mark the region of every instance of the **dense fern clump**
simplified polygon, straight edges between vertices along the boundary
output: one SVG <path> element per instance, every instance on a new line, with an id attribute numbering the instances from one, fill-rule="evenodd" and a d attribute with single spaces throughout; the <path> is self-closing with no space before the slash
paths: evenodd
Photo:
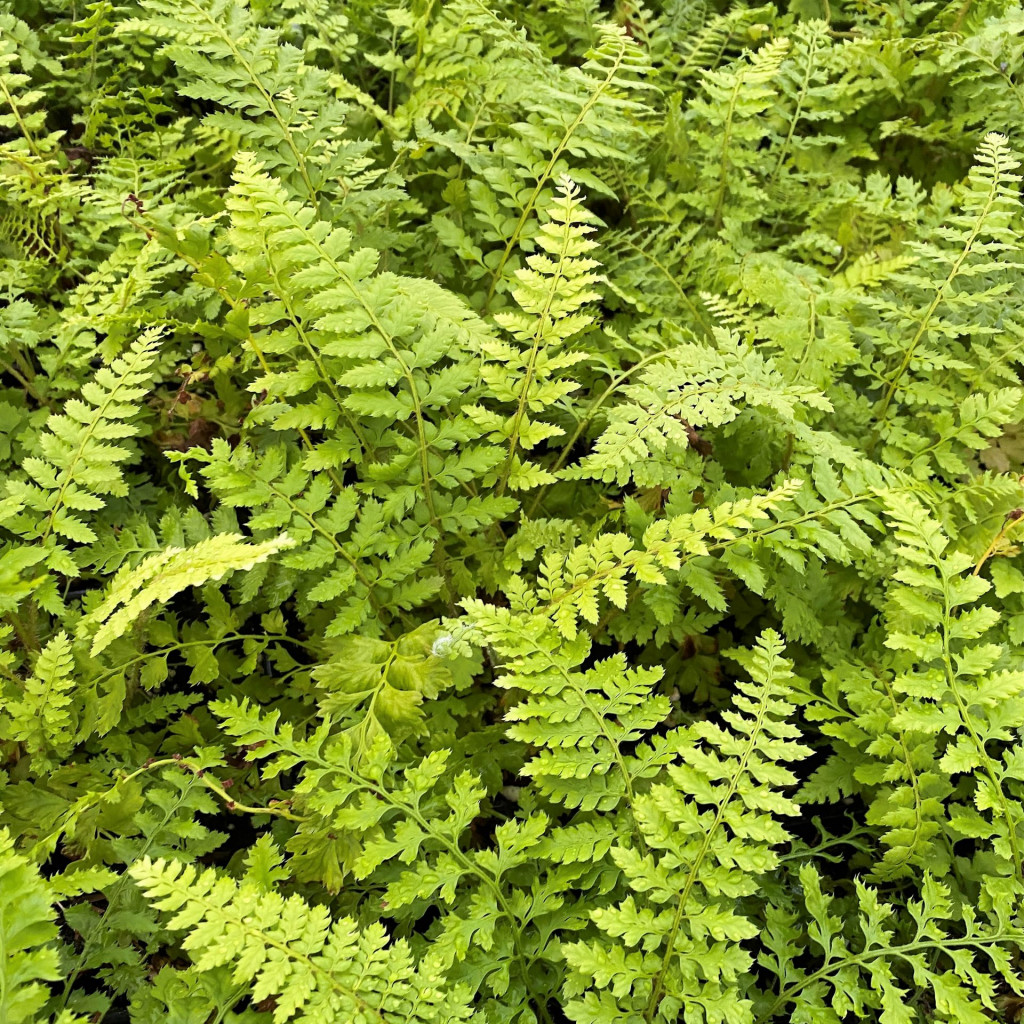
<path id="1" fill-rule="evenodd" d="M 1024 242 L 1024 12 L 1012 0 L 607 0 L 393 0 L 8 0 L 0 15 L 0 1024 L 976 1024 L 1024 1017 Z"/>

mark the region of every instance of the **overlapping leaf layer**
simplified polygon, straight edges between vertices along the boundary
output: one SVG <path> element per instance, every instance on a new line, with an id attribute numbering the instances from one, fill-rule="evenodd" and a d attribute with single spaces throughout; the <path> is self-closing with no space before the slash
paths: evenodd
<path id="1" fill-rule="evenodd" d="M 1024 228 L 1019 169 L 1024 108 L 1024 13 L 1011 0 L 787 0 L 759 6 L 727 0 L 385 0 L 6 0 L 0 17 L 0 1024 L 966 1024 L 1019 1019 L 1024 1001 L 1024 446 Z"/>

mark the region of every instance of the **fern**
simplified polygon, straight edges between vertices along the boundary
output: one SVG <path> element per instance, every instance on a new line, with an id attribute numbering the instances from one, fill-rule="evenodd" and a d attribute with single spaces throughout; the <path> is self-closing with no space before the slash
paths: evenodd
<path id="1" fill-rule="evenodd" d="M 753 145 L 761 138 L 756 118 L 769 107 L 775 94 L 772 83 L 778 74 L 789 47 L 789 41 L 781 38 L 721 70 L 703 72 L 703 85 L 706 97 L 694 102 L 689 110 L 696 124 L 692 132 L 693 143 L 700 157 L 696 188 L 687 194 L 687 201 L 706 214 L 717 229 L 721 227 L 728 200 L 735 216 L 752 215 L 762 194 L 751 174 L 755 162 Z"/>
<path id="2" fill-rule="evenodd" d="M 60 994 L 61 1005 L 93 1012 L 110 1004 L 75 989 L 84 971 L 103 978 L 107 988 L 118 995 L 145 989 L 147 953 L 167 938 L 130 875 L 109 873 L 112 877 L 89 882 L 102 892 L 104 903 L 100 914 L 90 901 L 65 907 L 62 918 L 82 939 L 69 960 Z M 181 855 L 199 858 L 220 846 L 225 836 L 204 826 L 199 816 L 216 813 L 216 800 L 197 774 L 176 772 L 164 767 L 159 776 L 148 782 L 133 818 L 133 834 L 122 839 L 125 859 L 136 863 L 144 857 Z"/>
<path id="3" fill-rule="evenodd" d="M 647 107 L 644 99 L 649 63 L 642 48 L 618 25 L 597 26 L 592 45 L 578 66 L 559 68 L 550 64 L 520 37 L 514 26 L 475 1 L 450 5 L 451 17 L 438 20 L 437 32 L 449 47 L 466 23 L 474 25 L 493 51 L 482 72 L 489 77 L 496 65 L 510 82 L 504 96 L 515 101 L 509 114 L 489 107 L 494 100 L 486 89 L 471 120 L 481 123 L 477 144 L 461 143 L 462 123 L 456 122 L 456 136 L 426 133 L 425 140 L 444 146 L 473 173 L 475 180 L 460 199 L 458 219 L 442 212 L 435 222 L 440 237 L 461 253 L 463 271 L 480 286 L 477 296 L 485 309 L 495 308 L 504 294 L 515 287 L 521 248 L 531 248 L 550 202 L 556 198 L 553 187 L 564 175 L 593 191 L 608 195 L 614 191 L 605 169 L 635 160 L 635 147 L 643 140 Z M 488 123 L 498 127 L 510 122 L 519 128 L 514 139 L 501 132 L 488 144 Z M 433 89 L 435 79 L 449 70 L 442 64 L 441 72 L 429 67 L 420 68 L 425 87 Z M 463 223 L 472 223 L 481 240 L 475 243 L 466 235 Z M 518 87 L 524 80 L 532 83 L 531 90 Z M 524 179 L 526 188 L 516 187 Z"/>
<path id="4" fill-rule="evenodd" d="M 383 905 L 390 915 L 415 923 L 427 901 L 437 901 L 445 910 L 431 932 L 437 963 L 491 999 L 511 994 L 521 1014 L 528 1015 L 548 997 L 539 994 L 550 979 L 530 964 L 554 958 L 550 919 L 561 909 L 557 877 L 545 885 L 522 921 L 514 910 L 526 899 L 523 881 L 511 888 L 518 875 L 536 879 L 529 852 L 542 838 L 546 820 L 541 814 L 523 822 L 507 822 L 496 832 L 497 850 L 462 851 L 461 838 L 480 809 L 486 791 L 468 770 L 453 775 L 447 770 L 448 750 L 434 752 L 405 768 L 400 779 L 389 768 L 391 745 L 382 737 L 359 764 L 353 757 L 352 736 L 345 732 L 332 738 L 330 721 L 307 738 L 296 735 L 293 725 L 278 726 L 279 715 L 262 716 L 250 705 L 224 702 L 214 706 L 228 734 L 254 752 L 254 758 L 264 762 L 263 778 L 274 778 L 302 764 L 302 778 L 291 801 L 301 823 L 287 845 L 294 854 L 291 865 L 302 876 L 321 880 L 336 891 L 347 874 L 361 880 L 378 876 L 383 884 Z"/>
<path id="5" fill-rule="evenodd" d="M 132 422 L 150 381 L 158 338 L 153 335 L 141 337 L 125 356 L 98 371 L 94 379 L 82 388 L 82 398 L 68 401 L 65 414 L 51 416 L 38 442 L 38 454 L 22 463 L 28 478 L 7 480 L 7 494 L 25 510 L 11 525 L 20 535 L 44 545 L 48 566 L 71 576 L 78 574 L 64 539 L 78 544 L 97 540 L 97 534 L 80 515 L 84 512 L 95 512 L 105 507 L 107 496 L 125 496 L 129 490 L 120 464 L 132 459 L 132 450 L 119 442 L 136 435 L 137 429 Z"/>
<path id="6" fill-rule="evenodd" d="M 222 578 L 226 573 L 251 568 L 291 543 L 287 536 L 259 544 L 245 544 L 238 535 L 222 534 L 187 549 L 169 548 L 145 560 L 133 569 L 124 570 L 112 579 L 108 596 L 81 622 L 83 626 L 96 626 L 89 651 L 94 657 L 131 626 L 137 617 L 154 603 L 167 600 L 186 588 Z"/>
<path id="7" fill-rule="evenodd" d="M 769 183 L 778 183 L 783 168 L 792 165 L 791 173 L 813 173 L 815 163 L 823 163 L 829 148 L 843 143 L 843 138 L 823 132 L 806 132 L 806 123 L 837 122 L 841 120 L 843 104 L 839 83 L 828 81 L 838 70 L 835 66 L 840 55 L 834 52 L 828 34 L 828 24 L 824 21 L 813 20 L 799 25 L 792 35 L 792 55 L 780 68 L 783 75 L 783 91 L 790 105 L 784 124 L 779 127 L 780 138 L 776 147 L 775 163 Z"/>
<path id="8" fill-rule="evenodd" d="M 742 5 L 723 11 L 716 11 L 708 4 L 689 5 L 675 3 L 668 5 L 665 17 L 658 26 L 658 33 L 677 52 L 666 59 L 666 66 L 673 79 L 685 81 L 697 77 L 704 70 L 714 70 L 755 27 L 757 18 L 765 13 L 764 8 L 750 8 Z"/>
<path id="9" fill-rule="evenodd" d="M 901 551 L 908 563 L 896 575 L 905 587 L 892 594 L 900 614 L 886 645 L 918 659 L 919 668 L 903 668 L 894 685 L 907 697 L 896 721 L 909 729 L 948 736 L 939 767 L 954 778 L 965 771 L 974 775 L 979 792 L 975 807 L 991 811 L 992 823 L 982 825 L 974 808 L 954 805 L 953 829 L 972 836 L 979 827 L 994 841 L 993 849 L 1019 878 L 1022 871 L 1018 816 L 1005 789 L 1007 767 L 989 752 L 996 742 L 1011 739 L 1002 716 L 1010 715 L 1024 681 L 1017 670 L 999 665 L 1004 653 L 1000 645 L 977 643 L 996 623 L 999 613 L 985 607 L 969 608 L 990 586 L 975 574 L 963 575 L 972 563 L 965 554 L 945 554 L 946 543 L 934 524 L 914 514 L 916 510 L 897 505 L 892 509 Z M 933 678 L 927 667 L 930 661 L 940 666 L 937 692 L 921 691 L 919 681 Z M 919 636 L 912 635 L 926 622 L 934 628 Z"/>
<path id="10" fill-rule="evenodd" d="M 957 26 L 940 52 L 941 69 L 950 79 L 954 94 L 953 109 L 944 127 L 958 135 L 962 133 L 969 146 L 980 132 L 992 125 L 1010 124 L 1024 107 L 1024 92 L 1015 70 L 1021 46 L 1022 24 L 1019 11 L 1007 6 L 970 25 L 968 31 L 962 31 L 963 25 Z M 985 117 L 979 117 L 980 111 L 986 111 Z"/>
<path id="11" fill-rule="evenodd" d="M 669 715 L 668 699 L 651 693 L 661 676 L 659 669 L 629 669 L 623 655 L 609 658 L 584 671 L 577 671 L 591 653 L 587 639 L 579 636 L 566 643 L 542 616 L 513 616 L 503 611 L 470 604 L 469 621 L 480 642 L 489 646 L 503 659 L 504 674 L 495 681 L 504 688 L 525 692 L 528 696 L 506 712 L 509 737 L 540 751 L 525 764 L 521 772 L 535 781 L 539 793 L 548 800 L 586 812 L 613 812 L 623 801 L 630 808 L 636 788 L 652 777 L 672 755 L 671 746 L 663 743 L 636 745 Z M 635 749 L 634 754 L 624 753 L 622 748 Z"/>
<path id="12" fill-rule="evenodd" d="M 751 1005 L 737 989 L 753 958 L 739 944 L 757 935 L 755 924 L 733 909 L 734 901 L 758 892 L 757 875 L 771 871 L 779 857 L 773 849 L 789 837 L 773 816 L 798 814 L 798 807 L 776 790 L 796 780 L 784 762 L 799 760 L 808 749 L 796 741 L 800 731 L 787 720 L 789 671 L 778 634 L 767 632 L 746 662 L 753 682 L 739 684 L 733 710 L 725 715 L 731 730 L 712 722 L 694 724 L 678 743 L 680 764 L 669 766 L 666 779 L 637 801 L 636 817 L 644 848 L 615 847 L 611 854 L 631 890 L 620 904 L 591 912 L 602 938 L 568 945 L 565 955 L 572 970 L 566 981 L 567 1013 L 573 1021 L 608 1021 L 626 1017 L 641 1020 L 675 1020 L 682 1011 L 699 1012 L 703 1020 L 752 1019 Z"/>
<path id="13" fill-rule="evenodd" d="M 881 396 L 878 407 L 879 427 L 888 437 L 894 430 L 886 423 L 894 400 L 926 407 L 940 402 L 940 408 L 951 404 L 941 390 L 912 379 L 915 366 L 942 374 L 942 369 L 967 369 L 965 364 L 981 355 L 985 362 L 998 361 L 999 355 L 987 356 L 986 337 L 999 334 L 999 328 L 989 323 L 984 311 L 990 302 L 1012 286 L 1002 277 L 1017 265 L 1010 255 L 1017 249 L 1008 225 L 1020 203 L 1011 186 L 1020 178 L 1012 173 L 1017 164 L 1004 137 L 992 132 L 982 144 L 963 201 L 964 211 L 953 218 L 949 227 L 936 227 L 934 239 L 913 246 L 918 259 L 913 272 L 899 275 L 894 280 L 907 289 L 909 315 L 902 315 L 898 346 L 893 353 L 891 343 L 881 342 L 882 355 L 892 352 L 890 359 L 875 367 L 880 379 Z M 972 325 L 969 332 L 976 340 L 969 348 L 944 359 L 938 349 L 940 343 L 952 342 L 962 333 L 965 323 Z M 969 282 L 985 275 L 995 275 L 993 282 L 976 296 L 970 287 L 961 287 L 961 280 Z M 883 299 L 872 304 L 892 312 L 893 307 Z M 971 351 L 975 343 L 981 351 Z"/>
<path id="14" fill-rule="evenodd" d="M 585 255 L 597 246 L 585 236 L 594 229 L 579 197 L 578 187 L 564 179 L 549 212 L 551 220 L 540 228 L 536 241 L 541 252 L 526 258 L 528 266 L 517 271 L 518 286 L 512 293 L 522 313 L 499 313 L 495 319 L 513 338 L 517 346 L 491 343 L 483 347 L 488 358 L 480 371 L 491 397 L 512 409 L 509 417 L 480 406 L 466 410 L 471 419 L 488 432 L 490 439 L 507 444 L 507 456 L 496 485 L 499 495 L 508 487 L 520 491 L 553 482 L 554 476 L 540 468 L 524 464 L 520 454 L 561 433 L 557 427 L 531 416 L 558 404 L 576 389 L 575 383 L 558 375 L 586 357 L 581 352 L 565 349 L 565 345 L 593 322 L 584 311 L 586 303 L 600 297 L 594 290 L 597 262 Z"/>
<path id="15" fill-rule="evenodd" d="M 210 114 L 205 122 L 217 131 L 234 133 L 253 149 L 274 173 L 294 179 L 303 197 L 314 202 L 341 190 L 343 176 L 352 175 L 351 161 L 358 161 L 366 145 L 341 139 L 349 109 L 339 97 L 324 105 L 323 98 L 333 93 L 328 73 L 304 61 L 302 51 L 280 40 L 278 34 L 255 23 L 245 5 L 232 0 L 189 0 L 182 4 L 153 0 L 143 5 L 148 16 L 131 26 L 161 39 L 170 39 L 161 49 L 186 74 L 185 95 L 219 104 L 230 112 Z"/>
<path id="16" fill-rule="evenodd" d="M 990 920 L 980 920 L 970 911 L 960 925 L 946 889 L 929 876 L 924 877 L 920 900 L 911 901 L 906 909 L 909 927 L 904 935 L 895 934 L 893 907 L 881 901 L 876 890 L 857 882 L 854 907 L 841 906 L 822 890 L 822 879 L 813 866 L 804 865 L 798 881 L 811 922 L 806 938 L 794 934 L 791 915 L 780 911 L 769 916 L 764 963 L 779 972 L 783 987 L 774 998 L 766 997 L 759 1007 L 757 1022 L 776 1020 L 781 1012 L 802 1015 L 858 1013 L 898 1014 L 911 1022 L 927 1019 L 913 1003 L 911 993 L 928 992 L 937 1013 L 948 1020 L 986 1020 L 996 1005 L 991 979 L 974 968 L 975 957 L 984 957 L 990 970 L 1015 993 L 1018 987 L 1005 946 L 1019 943 L 1019 935 L 1004 913 L 996 911 Z M 815 953 L 817 970 L 795 966 L 794 956 L 805 944 Z M 856 923 L 859 934 L 854 938 L 844 934 L 844 919 Z"/>
<path id="17" fill-rule="evenodd" d="M 4 1020 L 16 1024 L 27 1024 L 35 1019 L 47 999 L 46 983 L 59 978 L 59 961 L 53 942 L 57 935 L 51 894 L 31 863 L 15 851 L 13 839 L 5 828 L 0 834 L 0 920 L 0 940 L 4 954 L 0 974 L 0 1009 Z"/>
<path id="18" fill-rule="evenodd" d="M 71 640 L 66 633 L 61 632 L 54 637 L 39 654 L 32 676 L 27 679 L 21 692 L 9 683 L 5 701 L 3 730 L 4 738 L 23 744 L 28 753 L 41 754 L 52 751 L 56 755 L 66 754 L 73 744 L 76 729 L 72 717 L 71 706 L 75 683 Z"/>
<path id="19" fill-rule="evenodd" d="M 355 736 L 355 749 L 361 756 L 369 756 L 382 736 L 398 741 L 423 731 L 425 722 L 424 703 L 434 699 L 452 683 L 451 672 L 441 656 L 433 650 L 442 638 L 435 624 L 427 624 L 392 642 L 363 637 L 346 639 L 331 659 L 317 668 L 313 675 L 323 695 L 318 703 L 323 713 L 341 721 L 352 719 L 349 729 Z"/>
<path id="20" fill-rule="evenodd" d="M 759 353 L 740 350 L 735 336 L 719 330 L 716 334 L 717 349 L 689 344 L 672 348 L 644 370 L 638 382 L 621 389 L 629 401 L 620 402 L 609 416 L 610 423 L 594 444 L 594 451 L 566 473 L 567 477 L 593 477 L 622 485 L 634 477 L 643 486 L 667 483 L 672 477 L 661 476 L 667 463 L 675 469 L 685 464 L 711 447 L 711 442 L 700 436 L 704 428 L 725 426 L 747 409 L 763 409 L 795 427 L 799 407 L 828 411 L 829 401 L 809 387 L 789 384 Z"/>
<path id="21" fill-rule="evenodd" d="M 332 1021 L 341 1015 L 358 1022 L 398 1020 L 424 1022 L 467 1019 L 466 991 L 448 988 L 436 964 L 414 964 L 407 943 L 388 944 L 383 928 L 377 925 L 361 931 L 351 919 L 331 920 L 324 907 L 311 907 L 296 896 L 285 898 L 251 883 L 240 885 L 209 870 L 197 874 L 194 868 L 145 858 L 132 869 L 132 875 L 160 911 L 175 912 L 168 925 L 173 929 L 189 931 L 182 945 L 203 972 L 234 963 L 234 981 L 248 983 L 255 1001 L 274 998 L 274 1020 Z"/>
<path id="22" fill-rule="evenodd" d="M 977 1022 L 1018 1015 L 1022 991 L 1024 620 L 1020 210 L 1021 12 L 1014 2 L 560 0 L 548 3 L 327 0 L 21 0 L 0 10 L 0 964 L 0 1024 L 386 1022 L 711 1024 Z"/>

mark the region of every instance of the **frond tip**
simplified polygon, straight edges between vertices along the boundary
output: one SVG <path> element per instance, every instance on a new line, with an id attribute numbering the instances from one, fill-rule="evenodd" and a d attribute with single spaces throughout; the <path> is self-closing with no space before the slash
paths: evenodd
<path id="1" fill-rule="evenodd" d="M 118 573 L 112 581 L 106 598 L 80 625 L 80 636 L 96 626 L 89 652 L 94 656 L 127 631 L 142 612 L 153 604 L 166 601 L 187 588 L 219 580 L 231 572 L 250 569 L 294 544 L 286 534 L 270 540 L 254 543 L 236 534 L 219 534 L 188 548 L 169 547 Z"/>

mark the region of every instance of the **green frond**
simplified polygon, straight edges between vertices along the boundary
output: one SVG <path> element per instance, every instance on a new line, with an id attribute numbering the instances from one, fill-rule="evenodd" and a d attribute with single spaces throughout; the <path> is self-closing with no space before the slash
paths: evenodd
<path id="1" fill-rule="evenodd" d="M 545 0 L 19 0 L 0 9 L 0 1024 L 453 1024 L 978 1024 L 1021 1015 L 1024 944 L 1024 283 L 1019 125 L 1024 113 L 1024 20 L 1018 0 Z"/>
<path id="2" fill-rule="evenodd" d="M 892 278 L 897 293 L 883 292 L 870 298 L 869 306 L 890 318 L 889 337 L 883 340 L 869 322 L 865 334 L 878 341 L 881 359 L 875 359 L 871 371 L 878 375 L 881 396 L 877 408 L 880 435 L 893 447 L 902 448 L 898 422 L 890 417 L 901 405 L 947 409 L 956 401 L 945 381 L 951 374 L 965 370 L 975 356 L 974 347 L 1000 331 L 995 304 L 1012 291 L 1012 272 L 1020 270 L 1019 247 L 1012 225 L 1021 207 L 1016 185 L 1021 179 L 1014 171 L 1018 164 L 1006 137 L 992 131 L 981 144 L 961 199 L 961 210 L 933 228 L 930 238 L 909 245 L 917 259 L 913 266 Z M 935 375 L 935 383 L 918 378 L 923 371 Z M 972 283 L 984 279 L 984 287 L 974 289 Z M 967 334 L 967 345 L 959 340 Z"/>
<path id="3" fill-rule="evenodd" d="M 691 140 L 699 161 L 693 188 L 685 197 L 688 203 L 705 215 L 715 227 L 721 227 L 726 208 L 732 217 L 754 217 L 757 205 L 765 196 L 755 176 L 757 145 L 762 134 L 759 120 L 776 100 L 780 70 L 790 48 L 789 39 L 774 39 L 756 52 L 748 53 L 721 69 L 702 71 L 703 97 L 694 100 L 689 109 Z"/>
<path id="4" fill-rule="evenodd" d="M 537 415 L 560 404 L 578 388 L 578 384 L 560 373 L 586 359 L 584 352 L 567 348 L 567 344 L 585 332 L 595 321 L 585 307 L 601 297 L 595 289 L 600 277 L 594 272 L 599 264 L 589 255 L 598 245 L 587 236 L 595 230 L 592 217 L 583 206 L 579 188 L 570 180 L 562 179 L 557 197 L 547 210 L 550 219 L 540 227 L 534 242 L 540 251 L 526 257 L 526 267 L 518 268 L 512 295 L 522 312 L 499 312 L 494 319 L 516 343 L 485 342 L 482 347 L 486 358 L 480 370 L 490 403 L 467 409 L 467 415 L 495 442 L 507 445 L 506 461 L 498 479 L 497 490 L 526 490 L 553 482 L 555 477 L 540 466 L 524 463 L 520 454 L 564 433 L 560 428 Z"/>
<path id="5" fill-rule="evenodd" d="M 961 921 L 946 887 L 926 874 L 918 898 L 910 902 L 905 911 L 881 900 L 878 891 L 855 880 L 855 899 L 838 900 L 823 890 L 821 876 L 812 864 L 804 864 L 799 873 L 800 896 L 810 920 L 805 933 L 795 926 L 791 912 L 770 912 L 764 938 L 766 951 L 760 959 L 764 967 L 778 971 L 781 987 L 776 995 L 763 997 L 757 1009 L 756 1024 L 763 1024 L 789 1013 L 798 1018 L 833 1018 L 854 1010 L 862 1016 L 871 1013 L 916 1024 L 933 1016 L 919 1006 L 914 996 L 927 993 L 941 1018 L 950 1021 L 970 1021 L 982 1024 L 997 1007 L 994 978 L 1014 993 L 1021 991 L 1007 948 L 1016 948 L 1022 937 L 1003 908 L 995 907 L 992 914 L 981 917 L 969 909 Z M 808 952 L 813 957 L 811 968 L 797 962 Z"/>
<path id="6" fill-rule="evenodd" d="M 168 922 L 169 929 L 188 932 L 182 944 L 198 970 L 203 972 L 230 965 L 234 982 L 249 983 L 251 997 L 258 1002 L 273 998 L 275 1024 L 291 1020 L 325 1024 L 342 1018 L 361 1024 L 395 1021 L 429 1024 L 470 1019 L 466 990 L 448 985 L 440 968 L 429 961 L 416 964 L 406 941 L 390 943 L 380 924 L 361 929 L 351 918 L 332 919 L 324 906 L 310 906 L 298 896 L 285 897 L 264 891 L 249 881 L 240 884 L 209 869 L 197 873 L 193 866 L 145 858 L 132 868 L 132 876 L 158 910 L 175 915 Z"/>
<path id="7" fill-rule="evenodd" d="M 424 730 L 425 714 L 421 704 L 434 698 L 452 683 L 452 672 L 435 647 L 443 651 L 442 633 L 437 623 L 428 623 L 392 642 L 363 637 L 346 638 L 332 657 L 312 673 L 322 694 L 318 703 L 323 714 L 345 724 L 345 728 L 354 735 L 356 756 L 368 756 L 382 735 L 395 743 Z"/>
<path id="8" fill-rule="evenodd" d="M 503 673 L 495 680 L 499 687 L 527 694 L 506 713 L 509 737 L 539 751 L 521 769 L 546 799 L 583 812 L 613 812 L 623 801 L 629 811 L 637 788 L 653 777 L 674 755 L 673 745 L 660 740 L 640 745 L 669 716 L 669 699 L 653 691 L 662 674 L 658 669 L 629 669 L 622 654 L 599 662 L 593 668 L 581 669 L 591 654 L 591 643 L 582 635 L 566 642 L 544 617 L 518 615 L 477 604 L 468 605 L 468 621 L 480 644 L 490 647 L 502 658 Z"/>
<path id="9" fill-rule="evenodd" d="M 758 936 L 758 926 L 737 909 L 737 901 L 759 892 L 758 877 L 771 871 L 779 861 L 776 849 L 790 838 L 775 817 L 799 815 L 798 806 L 779 791 L 797 780 L 787 763 L 806 757 L 809 749 L 797 741 L 801 731 L 791 723 L 790 664 L 783 657 L 781 637 L 767 631 L 752 651 L 740 657 L 752 680 L 738 683 L 732 710 L 723 713 L 724 726 L 710 720 L 692 724 L 675 741 L 679 761 L 667 767 L 664 779 L 635 801 L 635 814 L 640 836 L 636 844 L 612 847 L 611 856 L 626 878 L 630 893 L 616 905 L 591 911 L 600 938 L 566 945 L 565 953 L 571 971 L 566 980 L 567 1016 L 577 1022 L 676 1020 L 686 1007 L 700 1007 L 704 1022 L 753 1020 L 751 1001 L 741 996 L 741 980 L 754 961 L 742 943 Z"/>
<path id="10" fill-rule="evenodd" d="M 98 370 L 92 380 L 83 386 L 80 398 L 69 399 L 62 414 L 51 415 L 39 437 L 37 453 L 21 463 L 25 476 L 6 480 L 6 491 L 25 511 L 13 525 L 22 536 L 45 545 L 48 566 L 71 576 L 78 574 L 64 541 L 82 544 L 98 539 L 83 513 L 93 513 L 104 508 L 108 496 L 124 496 L 129 492 L 122 465 L 133 458 L 133 449 L 122 442 L 138 434 L 139 403 L 148 392 L 160 337 L 157 332 L 147 332 L 132 345 L 127 354 Z"/>
<path id="11" fill-rule="evenodd" d="M 34 1024 L 48 997 L 48 984 L 60 976 L 58 954 L 53 941 L 58 937 L 52 898 L 45 883 L 31 863 L 15 851 L 13 839 L 6 828 L 0 831 L 0 946 L 4 952 L 0 964 L 0 1017 L 11 1024 Z"/>
<path id="12" fill-rule="evenodd" d="M 703 429 L 723 427 L 747 411 L 756 409 L 788 426 L 798 421 L 798 410 L 805 408 L 829 412 L 829 399 L 807 386 L 792 384 L 759 352 L 740 348 L 737 336 L 716 328 L 716 348 L 688 344 L 669 349 L 662 358 L 646 366 L 638 382 L 621 388 L 626 398 L 609 413 L 609 424 L 595 442 L 593 452 L 563 474 L 569 479 L 590 478 L 623 485 L 634 479 L 643 487 L 666 483 L 672 478 L 663 476 L 666 466 L 678 467 L 713 449 L 713 442 L 700 434 Z"/>
<path id="13" fill-rule="evenodd" d="M 5 739 L 24 744 L 27 752 L 39 755 L 46 753 L 57 755 L 67 752 L 73 745 L 76 731 L 71 705 L 77 682 L 71 641 L 66 633 L 60 632 L 50 640 L 38 656 L 32 675 L 19 687 L 12 683 L 6 683 L 0 729 Z"/>
<path id="14" fill-rule="evenodd" d="M 252 544 L 238 534 L 219 534 L 186 549 L 170 547 L 145 559 L 136 566 L 127 566 L 114 576 L 103 600 L 80 622 L 80 636 L 91 636 L 90 655 L 95 656 L 128 630 L 139 616 L 154 604 L 167 601 L 185 589 L 220 580 L 229 573 L 249 569 L 294 544 L 286 534 L 272 540 Z"/>
<path id="15" fill-rule="evenodd" d="M 305 61 L 301 50 L 282 40 L 276 31 L 258 25 L 246 5 L 238 0 L 144 0 L 145 17 L 129 23 L 131 28 L 162 41 L 162 52 L 176 64 L 184 76 L 183 94 L 224 108 L 206 116 L 205 123 L 214 130 L 241 139 L 243 147 L 250 146 L 271 172 L 294 183 L 303 199 L 314 202 L 335 195 L 341 188 L 343 177 L 354 176 L 353 161 L 368 166 L 363 157 L 367 144 L 343 139 L 350 108 L 326 71 Z"/>

